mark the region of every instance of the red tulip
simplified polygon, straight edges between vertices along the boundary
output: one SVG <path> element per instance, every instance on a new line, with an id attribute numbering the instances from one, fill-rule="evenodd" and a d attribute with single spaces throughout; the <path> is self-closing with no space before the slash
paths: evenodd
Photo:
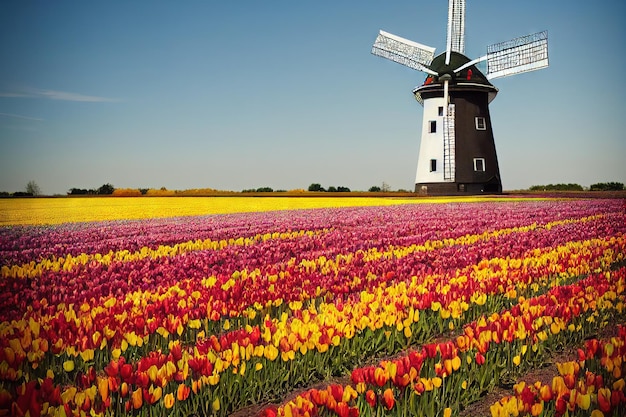
<path id="1" fill-rule="evenodd" d="M 599 408 L 602 412 L 607 413 L 611 410 L 611 390 L 607 388 L 600 388 L 598 391 L 597 395 L 597 399 Z"/>
<path id="2" fill-rule="evenodd" d="M 350 413 L 350 411 L 348 405 L 344 402 L 342 401 L 337 403 L 337 405 L 334 410 L 336 414 L 340 417 L 349 417 Z"/>

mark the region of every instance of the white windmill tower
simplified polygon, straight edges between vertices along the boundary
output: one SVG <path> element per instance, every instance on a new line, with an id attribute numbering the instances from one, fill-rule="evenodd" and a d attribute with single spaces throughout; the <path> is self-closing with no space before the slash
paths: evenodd
<path id="1" fill-rule="evenodd" d="M 499 90 L 488 81 L 491 79 L 544 68 L 548 66 L 547 32 L 545 31 L 489 46 L 486 55 L 472 60 L 464 56 L 465 0 L 449 0 L 446 52 L 434 57 L 435 49 L 380 30 L 372 49 L 373 54 L 426 73 L 427 77 L 423 84 L 413 90 L 414 97 L 424 106 L 423 123 L 415 185 L 415 192 L 434 195 L 500 193 L 502 188 L 488 104 L 494 99 Z M 483 75 L 474 65 L 486 60 L 487 69 Z"/>

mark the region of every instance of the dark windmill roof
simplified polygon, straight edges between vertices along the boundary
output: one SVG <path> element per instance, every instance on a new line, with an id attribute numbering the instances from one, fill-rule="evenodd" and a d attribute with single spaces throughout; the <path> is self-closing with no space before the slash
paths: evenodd
<path id="1" fill-rule="evenodd" d="M 417 87 L 413 91 L 416 99 L 423 105 L 423 99 L 422 94 L 428 93 L 429 96 L 437 92 L 441 93 L 443 90 L 443 80 L 448 78 L 450 91 L 463 90 L 483 91 L 489 93 L 489 102 L 494 99 L 498 91 L 497 88 L 490 83 L 485 75 L 474 64 L 456 73 L 453 71 L 472 61 L 469 58 L 457 52 L 451 52 L 449 65 L 445 64 L 446 53 L 444 52 L 433 59 L 428 68 L 438 73 L 436 76 L 428 75 L 423 84 Z"/>
<path id="2" fill-rule="evenodd" d="M 451 82 L 461 82 L 470 81 L 475 84 L 481 84 L 489 86 L 493 86 L 474 64 L 456 74 L 455 75 L 454 70 L 470 62 L 471 60 L 465 56 L 457 52 L 451 52 L 449 65 L 445 64 L 446 53 L 444 52 L 433 59 L 433 60 L 429 68 L 437 72 L 441 76 L 445 74 L 449 74 L 452 77 Z M 471 72 L 471 79 L 467 79 L 469 69 Z"/>

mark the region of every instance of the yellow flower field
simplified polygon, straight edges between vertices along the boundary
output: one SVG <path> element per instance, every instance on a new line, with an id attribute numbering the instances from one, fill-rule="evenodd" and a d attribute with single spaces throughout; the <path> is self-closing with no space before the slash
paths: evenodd
<path id="1" fill-rule="evenodd" d="M 86 198 L 47 198 L 25 199 L 0 199 L 0 225 L 28 225 L 132 219 L 142 219 L 247 212 L 320 208 L 370 206 L 385 206 L 402 204 L 468 202 L 502 200 L 502 197 L 451 197 L 411 198 L 351 197 L 228 197 L 151 197 L 129 198 L 96 197 Z M 511 197 L 505 197 L 505 201 L 512 201 Z"/>

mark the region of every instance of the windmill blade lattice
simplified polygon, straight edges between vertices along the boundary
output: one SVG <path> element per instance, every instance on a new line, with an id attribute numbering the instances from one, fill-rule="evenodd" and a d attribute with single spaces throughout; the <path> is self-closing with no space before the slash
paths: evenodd
<path id="1" fill-rule="evenodd" d="M 372 48 L 372 54 L 382 57 L 414 69 L 437 75 L 437 73 L 431 71 L 427 68 L 433 60 L 435 49 L 383 31 L 381 30 Z"/>
<path id="2" fill-rule="evenodd" d="M 537 33 L 517 38 L 489 46 L 487 54 L 487 71 L 485 75 L 490 79 L 541 69 L 548 66 L 548 36 L 547 31 L 542 31 Z"/>
<path id="3" fill-rule="evenodd" d="M 446 64 L 449 64 L 449 57 L 451 51 L 464 54 L 464 44 L 465 22 L 465 0 L 449 0 L 447 37 Z"/>

